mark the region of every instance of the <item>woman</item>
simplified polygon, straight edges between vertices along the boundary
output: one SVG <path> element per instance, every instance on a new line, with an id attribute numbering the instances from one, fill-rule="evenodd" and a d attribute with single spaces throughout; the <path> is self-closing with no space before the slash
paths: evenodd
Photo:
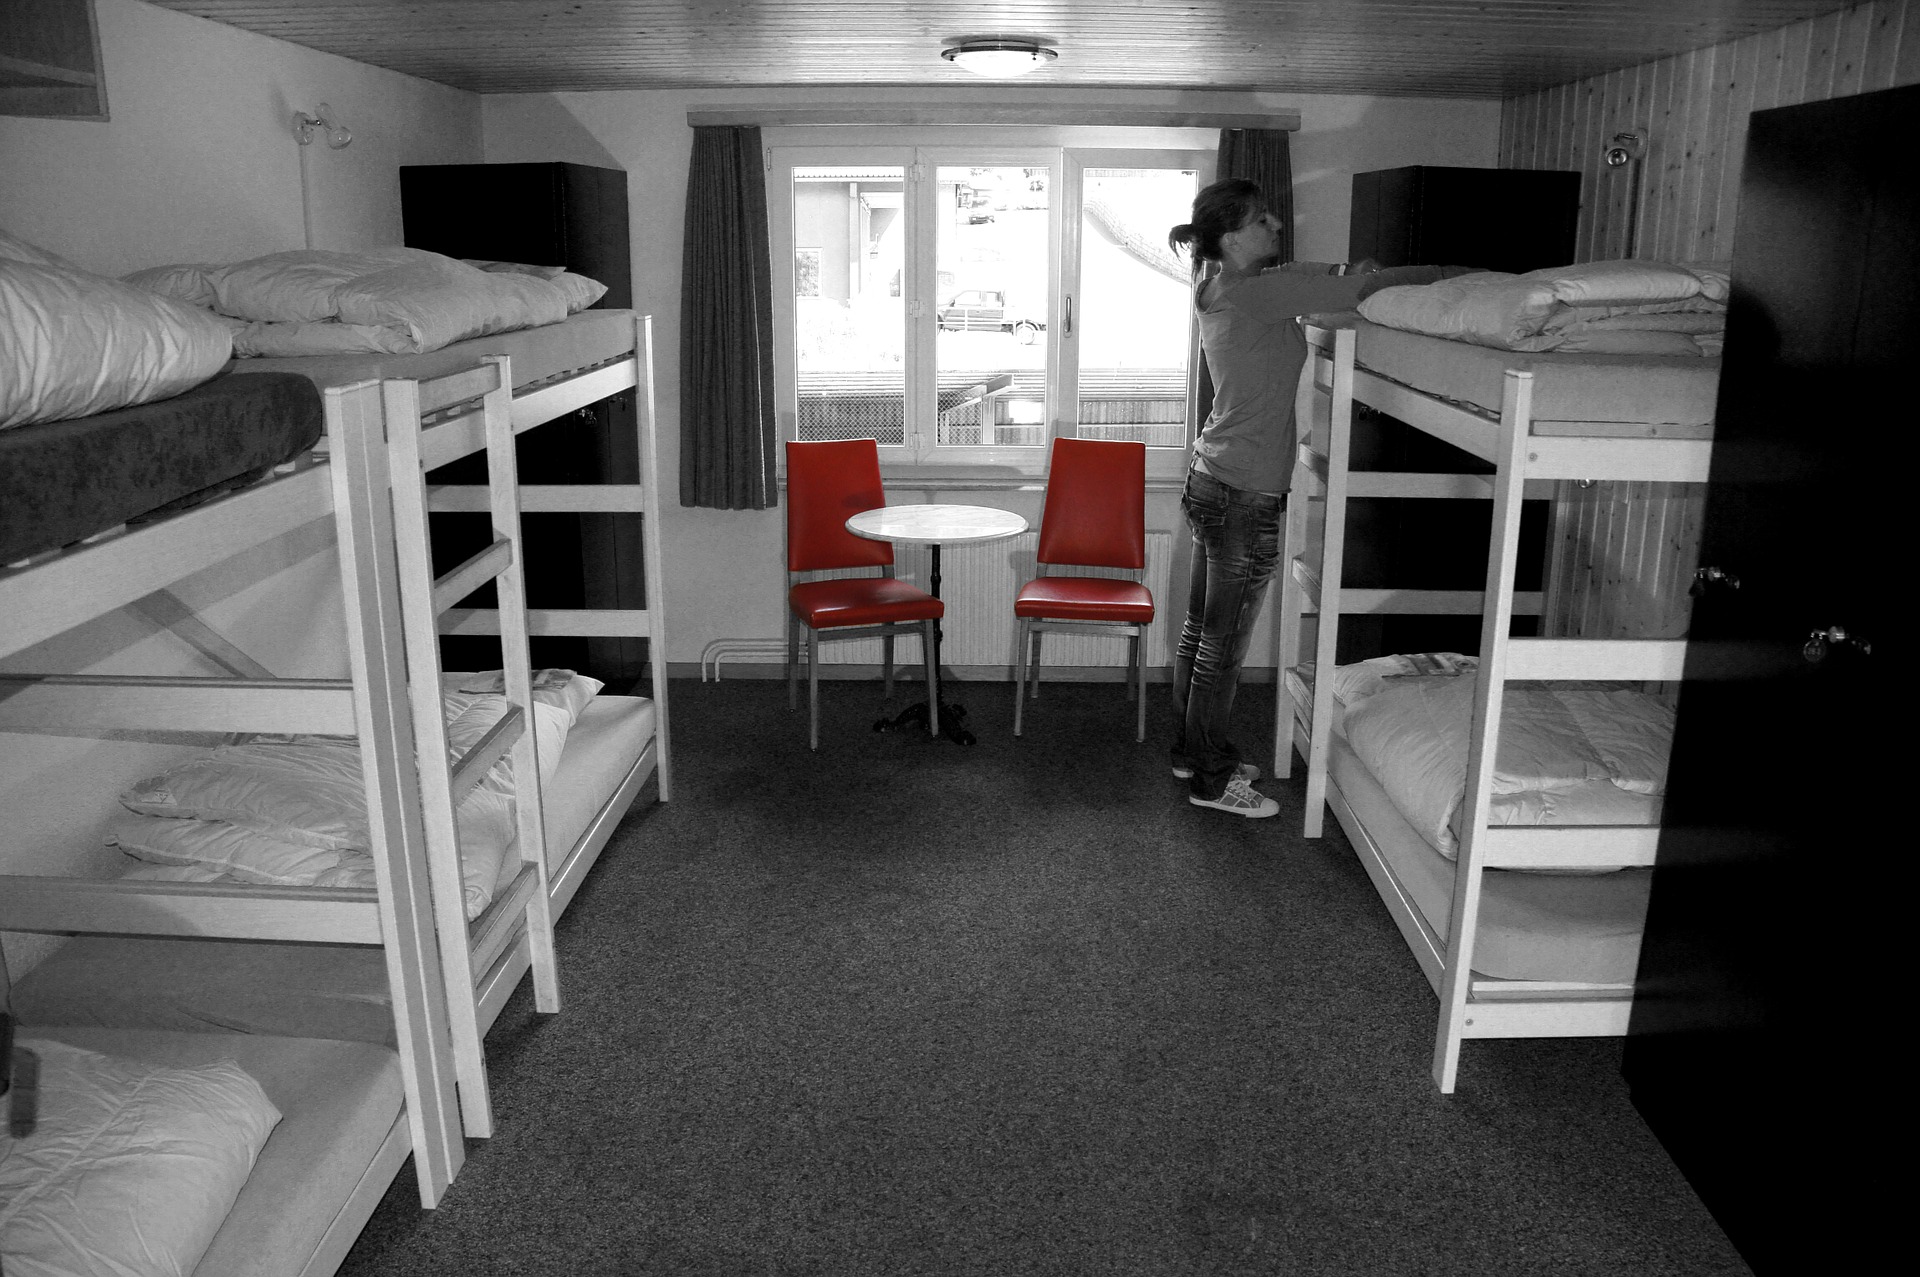
<path id="1" fill-rule="evenodd" d="M 1358 268 L 1318 263 L 1276 264 L 1280 249 L 1279 226 L 1257 184 L 1232 178 L 1206 187 L 1195 198 L 1191 222 L 1171 228 L 1169 246 L 1191 250 L 1197 281 L 1194 295 L 1203 349 L 1216 392 L 1211 411 L 1196 441 L 1182 501 L 1193 535 L 1193 561 L 1188 610 L 1176 656 L 1173 699 L 1179 722 L 1171 752 L 1173 774 L 1189 780 L 1191 803 L 1258 819 L 1277 814 L 1278 804 L 1252 787 L 1260 769 L 1243 759 L 1227 734 L 1241 666 L 1279 551 L 1279 532 L 1295 450 L 1294 400 L 1307 349 L 1297 316 L 1353 308 L 1362 297 L 1383 286 L 1432 282 L 1463 269 L 1451 267 Z M 1200 279 L 1204 262 L 1217 262 L 1220 270 Z"/>

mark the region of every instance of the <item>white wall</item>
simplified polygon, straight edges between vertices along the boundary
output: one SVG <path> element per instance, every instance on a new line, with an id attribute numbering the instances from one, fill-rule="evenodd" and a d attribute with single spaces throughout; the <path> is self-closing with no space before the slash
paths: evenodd
<path id="1" fill-rule="evenodd" d="M 164 262 L 233 260 L 305 245 L 301 158 L 305 152 L 316 248 L 356 248 L 400 241 L 399 164 L 475 162 L 481 157 L 481 99 L 472 94 L 131 0 L 97 0 L 109 121 L 0 118 L 0 228 L 94 270 L 115 275 Z M 295 109 L 310 112 L 323 100 L 333 105 L 355 136 L 347 149 L 296 145 L 290 126 Z"/>
<path id="2" fill-rule="evenodd" d="M 679 322 L 683 207 L 691 140 L 687 109 L 726 104 L 861 105 L 966 101 L 966 91 L 744 89 L 719 91 L 650 91 L 488 96 L 484 101 L 487 162 L 567 161 L 625 169 L 629 175 L 635 307 L 654 316 L 667 565 L 671 661 L 696 663 L 708 641 L 720 638 L 779 638 L 782 624 L 781 513 L 685 509 L 678 506 Z M 1302 126 L 1293 139 L 1297 256 L 1311 260 L 1345 260 L 1352 173 L 1413 164 L 1492 166 L 1498 161 L 1499 102 L 1270 94 L 1220 95 L 1154 91 L 1072 92 L 994 89 L 994 102 L 1070 103 L 1298 109 Z M 971 493 L 955 499 L 1014 508 L 1037 523 L 1037 493 Z M 1149 527 L 1179 528 L 1179 513 L 1171 493 L 1150 496 Z M 1271 664 L 1271 642 L 1257 635 L 1250 664 Z M 936 492 L 902 493 L 894 499 L 941 499 Z M 1210 149 L 1218 134 L 1195 134 Z"/>
<path id="3" fill-rule="evenodd" d="M 290 127 L 294 107 L 310 110 L 323 98 L 337 108 L 356 136 L 345 151 L 309 146 L 317 246 L 346 248 L 400 242 L 398 164 L 479 161 L 481 110 L 477 96 L 129 0 L 98 0 L 111 119 L 105 122 L 0 118 L 0 227 L 89 268 L 112 274 L 171 261 L 232 260 L 303 245 L 300 158 Z M 121 857 L 101 847 L 119 789 L 200 743 L 0 735 L 0 871 L 106 873 Z M 175 591 L 231 640 L 279 674 L 342 677 L 346 672 L 332 529 L 322 522 L 179 584 Z M 0 663 L 12 671 L 219 673 L 182 641 L 123 611 Z M 11 971 L 18 976 L 49 947 L 43 937 L 4 936 Z"/>

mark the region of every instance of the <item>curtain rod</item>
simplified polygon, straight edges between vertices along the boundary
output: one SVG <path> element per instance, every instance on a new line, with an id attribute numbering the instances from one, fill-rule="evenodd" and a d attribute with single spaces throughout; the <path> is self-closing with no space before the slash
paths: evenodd
<path id="1" fill-rule="evenodd" d="M 902 103 L 852 107 L 735 106 L 689 109 L 688 126 L 817 126 L 840 125 L 881 126 L 982 126 L 1001 125 L 1240 128 L 1299 131 L 1299 110 L 1227 110 L 1088 104 L 967 104 L 933 105 Z"/>

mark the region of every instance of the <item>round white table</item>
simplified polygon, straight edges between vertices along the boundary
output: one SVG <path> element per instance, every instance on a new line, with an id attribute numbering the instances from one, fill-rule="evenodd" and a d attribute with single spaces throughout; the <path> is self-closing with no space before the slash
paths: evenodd
<path id="1" fill-rule="evenodd" d="M 882 506 L 855 514 L 844 524 L 849 532 L 866 539 L 929 545 L 929 586 L 934 597 L 941 597 L 941 552 L 944 545 L 993 541 L 1018 535 L 1028 528 L 1027 520 L 1019 514 L 990 507 L 931 503 Z M 975 737 L 962 724 L 967 710 L 942 696 L 938 715 L 942 733 L 960 744 L 975 744 Z M 929 708 L 923 704 L 911 706 L 893 719 L 875 723 L 876 730 L 889 730 L 927 723 Z M 936 626 L 934 664 L 938 669 L 943 626 Z"/>

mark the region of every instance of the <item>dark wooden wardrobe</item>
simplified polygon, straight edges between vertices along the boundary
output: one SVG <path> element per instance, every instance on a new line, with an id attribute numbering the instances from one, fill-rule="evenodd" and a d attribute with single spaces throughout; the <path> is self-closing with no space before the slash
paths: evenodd
<path id="1" fill-rule="evenodd" d="M 405 166 L 399 168 L 405 244 L 455 257 L 563 267 L 609 286 L 596 308 L 632 308 L 627 174 L 622 170 L 556 162 L 535 163 Z M 529 601 L 534 607 L 642 607 L 645 591 L 638 520 L 627 515 L 541 513 L 523 516 Z M 638 403 L 630 390 L 519 436 L 518 461 L 521 480 L 528 483 L 636 482 L 640 474 L 634 433 Z M 621 690 L 645 671 L 644 639 L 533 639 L 534 663 L 581 670 Z M 436 534 L 437 569 L 446 571 L 486 542 L 484 516 L 440 515 L 452 530 Z M 485 668 L 499 663 L 493 640 L 443 638 L 443 661 L 448 668 Z M 481 458 L 471 458 L 434 476 L 445 482 L 476 482 L 485 471 Z"/>
<path id="2" fill-rule="evenodd" d="M 1573 263 L 1581 176 L 1578 172 L 1413 166 L 1353 175 L 1349 260 L 1372 259 L 1382 265 L 1465 265 L 1516 273 Z M 1360 498 L 1350 501 L 1345 584 L 1359 588 L 1479 589 L 1483 585 L 1491 510 L 1486 501 Z M 1355 409 L 1352 439 L 1354 469 L 1436 473 L 1490 473 L 1492 468 L 1454 447 L 1370 409 Z M 1479 617 L 1353 616 L 1342 621 L 1338 658 L 1345 663 L 1388 653 L 1438 650 L 1477 651 Z M 1534 500 L 1523 505 L 1523 557 L 1517 572 L 1518 589 L 1540 590 L 1547 540 L 1548 503 Z"/>
<path id="3" fill-rule="evenodd" d="M 1726 342 L 1689 652 L 1624 1070 L 1639 1111 L 1757 1274 L 1873 1272 L 1903 1250 L 1906 1201 L 1895 1201 L 1904 1131 L 1911 1130 L 1911 1049 L 1896 1046 L 1912 1004 L 1902 954 L 1911 941 L 1912 833 L 1902 833 L 1911 783 L 1895 784 L 1892 760 L 1912 754 L 1910 703 L 1889 675 L 1899 644 L 1885 602 L 1900 582 L 1895 488 L 1915 414 L 1905 380 L 1920 364 L 1920 175 L 1899 150 L 1920 126 L 1920 86 L 1753 113 L 1743 171 Z"/>

